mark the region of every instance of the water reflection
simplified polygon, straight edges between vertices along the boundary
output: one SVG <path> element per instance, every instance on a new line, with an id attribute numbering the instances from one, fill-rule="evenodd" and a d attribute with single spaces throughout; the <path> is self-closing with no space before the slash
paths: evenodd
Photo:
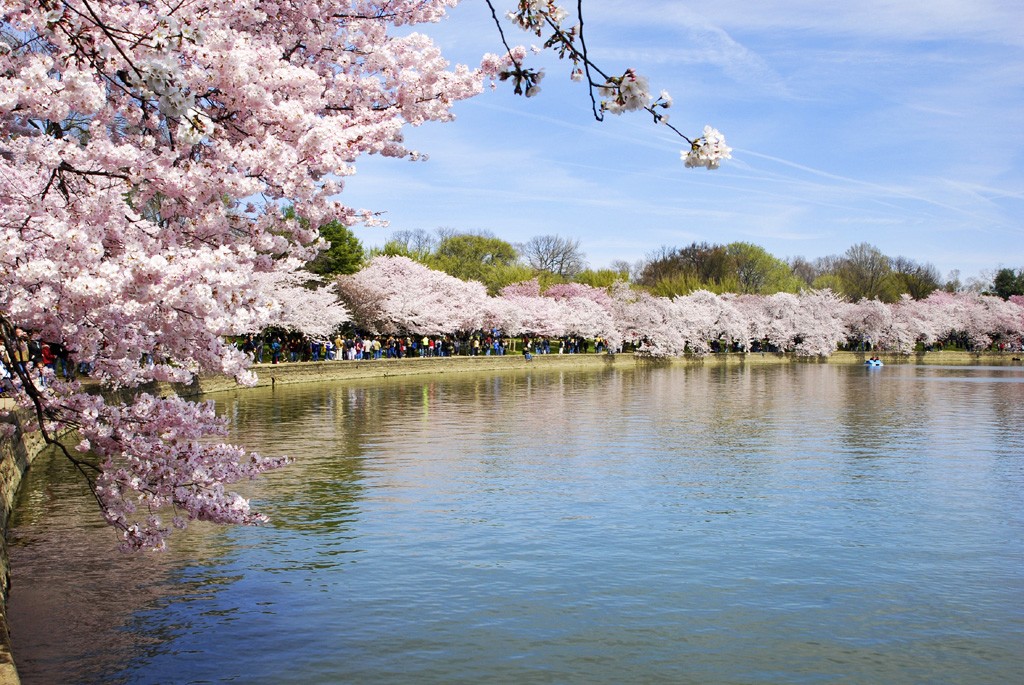
<path id="1" fill-rule="evenodd" d="M 94 501 L 82 489 L 76 473 L 55 450 L 39 456 L 26 475 L 10 525 L 8 540 L 13 575 L 8 615 L 22 683 L 122 682 L 110 676 L 112 667 L 137 660 L 160 650 L 167 637 L 158 630 L 134 630 L 135 616 L 140 609 L 159 604 L 165 596 L 181 592 L 172 575 L 186 560 L 203 559 L 215 564 L 223 531 L 207 527 L 184 539 L 167 555 L 123 555 L 116 552 L 117 538 L 113 530 L 103 523 Z"/>
<path id="2" fill-rule="evenodd" d="M 291 453 L 296 463 L 246 487 L 258 507 L 274 518 L 266 529 L 194 529 L 166 556 L 112 560 L 88 518 L 88 500 L 56 528 L 54 506 L 72 506 L 71 488 L 43 466 L 26 487 L 15 529 L 15 647 L 25 682 L 460 683 L 617 682 L 728 683 L 821 682 L 1010 682 L 1020 671 L 1024 616 L 1020 607 L 1023 491 L 1022 375 L 964 370 L 797 365 L 764 367 L 660 367 L 578 373 L 534 371 L 261 389 L 218 398 L 238 438 L 264 454 Z M 70 559 L 109 596 L 66 625 L 45 624 L 46 635 L 33 631 L 37 613 L 57 610 L 25 597 L 78 599 L 80 578 L 52 572 L 57 557 Z M 56 646 L 45 637 L 96 625 L 96 648 Z"/>

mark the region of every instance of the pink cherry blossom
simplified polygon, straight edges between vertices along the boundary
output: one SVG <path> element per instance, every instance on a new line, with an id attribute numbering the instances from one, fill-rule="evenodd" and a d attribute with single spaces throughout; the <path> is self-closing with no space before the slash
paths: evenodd
<path id="1" fill-rule="evenodd" d="M 439 271 L 432 270 L 406 257 L 377 256 L 358 273 L 338 278 L 338 286 L 343 300 L 352 313 L 353 321 L 364 330 L 374 333 L 391 333 L 404 332 L 429 334 L 477 329 L 482 327 L 487 296 L 486 287 L 477 282 L 466 282 Z"/>
<path id="2" fill-rule="evenodd" d="M 687 167 L 704 167 L 708 169 L 718 169 L 722 160 L 731 159 L 732 148 L 726 146 L 724 136 L 717 130 L 708 125 L 704 127 L 702 135 L 693 141 L 689 149 L 682 151 L 681 156 Z"/>
<path id="3" fill-rule="evenodd" d="M 515 297 L 541 297 L 541 290 L 538 278 L 529 280 L 511 284 L 503 287 L 499 293 L 502 297 L 510 298 Z"/>
<path id="4" fill-rule="evenodd" d="M 183 4 L 125 3 L 114 0 L 66 0 L 60 3 L 4 3 L 0 16 L 0 250 L 0 319 L 5 347 L 12 347 L 18 327 L 45 341 L 61 342 L 106 388 L 135 388 L 154 379 L 189 383 L 197 373 L 225 373 L 249 383 L 248 359 L 224 341 L 224 336 L 276 323 L 311 331 L 345 320 L 330 288 L 302 291 L 294 263 L 309 259 L 319 247 L 314 227 L 333 220 L 351 224 L 369 213 L 340 204 L 336 197 L 360 156 L 415 157 L 402 141 L 404 126 L 451 119 L 452 104 L 481 92 L 483 83 L 508 66 L 510 57 L 485 56 L 479 67 L 451 66 L 425 34 L 395 28 L 441 20 L 456 0 L 301 0 L 289 3 L 196 1 Z M 213 413 L 173 398 L 106 403 L 71 383 L 54 382 L 41 389 L 27 376 L 16 379 L 50 441 L 67 428 L 77 428 L 89 441 L 86 454 L 68 453 L 89 477 L 105 517 L 123 533 L 125 547 L 160 547 L 171 528 L 162 522 L 159 509 L 173 504 L 180 518 L 252 523 L 261 519 L 224 486 L 281 463 L 251 457 L 238 448 L 209 446 L 198 438 L 221 427 Z M 188 437 L 182 437 L 182 417 L 190 421 Z M 289 205 L 302 222 L 279 210 Z"/>

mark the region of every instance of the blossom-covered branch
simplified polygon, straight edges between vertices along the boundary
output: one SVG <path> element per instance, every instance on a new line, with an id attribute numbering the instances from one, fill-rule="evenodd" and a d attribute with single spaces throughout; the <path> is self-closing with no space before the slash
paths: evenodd
<path id="1" fill-rule="evenodd" d="M 691 138 L 670 123 L 666 110 L 674 104 L 671 96 L 664 89 L 656 98 L 652 96 L 648 79 L 631 68 L 626 68 L 621 74 L 607 73 L 590 59 L 584 35 L 583 0 L 577 0 L 575 14 L 576 23 L 566 29 L 564 23 L 569 16 L 568 12 L 553 0 L 519 0 L 515 9 L 504 15 L 512 24 L 545 40 L 543 47 L 553 50 L 562 59 L 568 60 L 572 66 L 570 74 L 573 81 L 587 81 L 594 117 L 601 122 L 606 112 L 617 114 L 642 110 L 651 114 L 654 122 L 665 126 L 688 143 L 688 147 L 682 151 L 681 156 L 687 167 L 718 168 L 722 160 L 730 159 L 732 149 L 725 144 L 724 136 L 715 128 L 706 125 L 700 135 Z M 505 37 L 501 22 L 492 0 L 486 0 L 512 66 L 500 73 L 501 81 L 512 81 L 514 93 L 532 97 L 539 93 L 545 72 L 524 66 L 525 49 L 510 46 Z"/>

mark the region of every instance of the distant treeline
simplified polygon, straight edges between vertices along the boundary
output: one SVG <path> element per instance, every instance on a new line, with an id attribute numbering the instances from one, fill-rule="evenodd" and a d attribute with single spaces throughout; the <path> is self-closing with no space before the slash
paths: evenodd
<path id="1" fill-rule="evenodd" d="M 763 248 L 745 241 L 722 244 L 695 242 L 683 247 L 663 246 L 635 263 L 620 260 L 603 269 L 590 269 L 579 240 L 552 235 L 535 236 L 523 243 L 512 244 L 486 231 L 467 233 L 447 229 L 394 232 L 384 247 L 365 251 L 351 232 L 335 223 L 320 229 L 333 246 L 312 265 L 312 270 L 325 276 L 356 273 L 367 261 L 378 255 L 403 256 L 459 279 L 481 281 L 492 295 L 507 285 L 537 278 L 543 288 L 557 283 L 576 283 L 604 288 L 624 280 L 655 295 L 670 297 L 704 290 L 716 293 L 756 294 L 797 293 L 807 289 L 829 290 L 849 300 L 874 299 L 892 304 L 905 294 L 921 300 L 937 290 L 995 295 L 1005 299 L 1013 295 L 1024 295 L 1024 268 L 999 268 L 963 283 L 957 271 L 943 276 L 934 265 L 903 256 L 890 257 L 869 243 L 857 243 L 841 254 L 809 259 L 795 256 L 784 260 L 770 254 Z"/>

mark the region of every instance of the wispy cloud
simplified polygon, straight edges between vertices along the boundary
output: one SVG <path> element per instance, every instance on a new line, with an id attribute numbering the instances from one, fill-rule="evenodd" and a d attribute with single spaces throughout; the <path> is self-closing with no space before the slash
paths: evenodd
<path id="1" fill-rule="evenodd" d="M 426 165 L 372 159 L 348 185 L 347 203 L 386 210 L 395 228 L 489 229 L 514 243 L 542 233 L 578 238 L 594 264 L 639 259 L 661 245 L 683 244 L 694 240 L 755 242 L 781 257 L 796 251 L 810 257 L 840 253 L 856 242 L 868 241 L 882 250 L 969 273 L 1024 254 L 1024 72 L 1024 5 L 1017 0 L 903 2 L 876 0 L 828 6 L 817 0 L 720 0 L 700 6 L 659 0 L 586 3 L 588 40 L 596 58 L 611 71 L 634 67 L 676 96 L 671 122 L 694 134 L 707 122 L 721 129 L 735 150 L 733 160 L 716 172 L 683 169 L 678 156 L 683 142 L 641 114 L 594 122 L 585 88 L 568 80 L 568 66 L 551 58 L 537 60 L 549 70 L 541 96 L 527 100 L 512 97 L 504 87 L 458 106 L 456 123 L 410 130 L 410 144 L 433 155 Z M 439 35 L 463 62 L 498 47 L 496 35 L 479 3 L 462 3 Z M 536 41 L 527 34 L 510 34 L 514 42 Z"/>
<path id="2" fill-rule="evenodd" d="M 690 26 L 698 22 L 726 27 L 747 34 L 797 32 L 815 36 L 859 36 L 872 39 L 895 40 L 899 42 L 960 38 L 1024 46 L 1024 36 L 1020 30 L 1022 9 L 1017 0 L 973 0 L 968 5 L 960 0 L 932 0 L 928 2 L 894 2 L 890 0 L 860 0 L 856 2 L 823 4 L 818 0 L 764 0 L 754 3 L 743 0 L 719 0 L 696 7 L 650 0 L 633 0 L 628 13 L 633 19 L 663 25 L 667 20 Z"/>

